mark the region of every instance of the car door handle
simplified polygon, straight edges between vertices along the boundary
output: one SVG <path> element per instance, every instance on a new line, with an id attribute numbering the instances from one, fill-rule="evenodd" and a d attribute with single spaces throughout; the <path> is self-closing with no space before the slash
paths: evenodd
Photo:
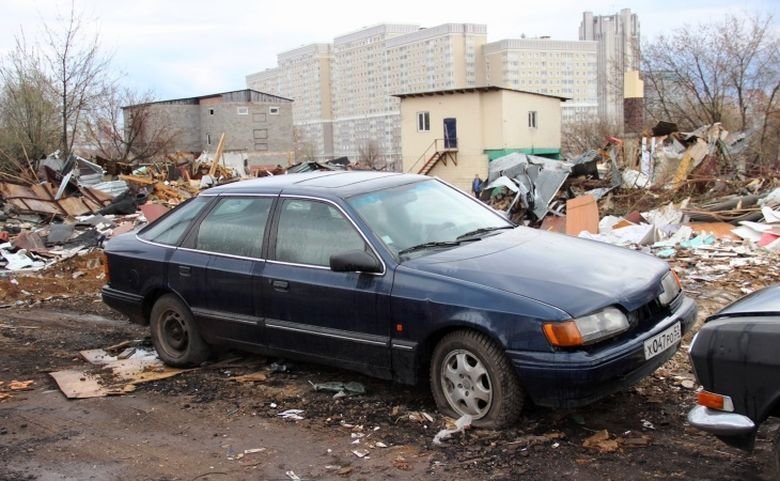
<path id="1" fill-rule="evenodd" d="M 191 268 L 188 266 L 179 266 L 179 275 L 182 277 L 190 277 L 191 275 Z"/>
<path id="2" fill-rule="evenodd" d="M 273 280 L 272 283 L 272 287 L 276 290 L 283 291 L 287 291 L 289 287 L 289 285 L 288 281 L 282 280 Z"/>

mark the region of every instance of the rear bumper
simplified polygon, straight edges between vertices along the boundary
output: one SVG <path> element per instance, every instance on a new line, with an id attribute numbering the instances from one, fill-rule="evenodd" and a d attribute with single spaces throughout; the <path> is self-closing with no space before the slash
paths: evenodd
<path id="1" fill-rule="evenodd" d="M 744 415 L 736 413 L 719 411 L 710 409 L 703 406 L 697 405 L 688 413 L 687 420 L 693 426 L 701 430 L 717 436 L 720 440 L 729 445 L 746 451 L 750 451 L 754 448 L 755 439 L 758 427 L 750 418 Z"/>
<path id="2" fill-rule="evenodd" d="M 755 424 L 749 417 L 736 413 L 719 411 L 710 409 L 704 406 L 697 405 L 688 413 L 687 420 L 693 426 L 701 430 L 720 436 L 738 436 L 752 433 L 756 428 Z"/>
<path id="3" fill-rule="evenodd" d="M 101 291 L 102 299 L 105 304 L 123 314 L 127 315 L 131 322 L 144 325 L 148 323 L 143 314 L 143 296 L 114 289 L 108 286 L 104 286 Z"/>
<path id="4" fill-rule="evenodd" d="M 589 404 L 608 395 L 631 386 L 654 371 L 672 357 L 679 347 L 679 343 L 650 359 L 645 359 L 644 341 L 660 333 L 679 321 L 683 335 L 690 330 L 696 318 L 697 308 L 692 300 L 685 297 L 672 314 L 658 323 L 653 329 L 637 337 L 611 347 L 595 352 L 576 351 L 572 352 L 529 352 L 507 351 L 523 386 L 536 405 L 563 408 L 575 407 Z"/>

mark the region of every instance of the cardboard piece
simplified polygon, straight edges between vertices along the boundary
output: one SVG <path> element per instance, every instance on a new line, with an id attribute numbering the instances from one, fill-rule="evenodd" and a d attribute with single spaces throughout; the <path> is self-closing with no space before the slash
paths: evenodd
<path id="1" fill-rule="evenodd" d="M 595 234 L 599 234 L 599 214 L 597 202 L 592 196 L 586 195 L 567 200 L 566 207 L 567 211 L 566 220 L 566 234 L 577 236 L 580 232 L 585 231 Z"/>

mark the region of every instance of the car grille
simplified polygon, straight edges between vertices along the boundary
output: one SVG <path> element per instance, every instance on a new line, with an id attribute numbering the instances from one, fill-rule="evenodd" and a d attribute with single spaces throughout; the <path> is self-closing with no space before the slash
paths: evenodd
<path id="1" fill-rule="evenodd" d="M 640 307 L 629 314 L 629 321 L 632 326 L 641 330 L 648 330 L 657 324 L 661 320 L 671 314 L 672 310 L 681 300 L 682 295 L 677 297 L 669 306 L 664 306 L 656 299 Z"/>

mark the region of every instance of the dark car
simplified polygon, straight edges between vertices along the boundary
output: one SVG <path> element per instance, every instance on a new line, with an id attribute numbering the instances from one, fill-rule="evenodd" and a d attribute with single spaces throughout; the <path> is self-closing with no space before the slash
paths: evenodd
<path id="1" fill-rule="evenodd" d="M 103 301 L 142 324 L 150 324 L 153 342 L 162 360 L 173 366 L 192 366 L 207 360 L 209 346 L 220 344 L 277 356 L 320 362 L 410 384 L 429 377 L 435 402 L 441 411 L 454 416 L 470 414 L 478 426 L 498 426 L 516 420 L 526 396 L 544 406 L 572 406 L 588 403 L 640 380 L 671 357 L 695 318 L 696 305 L 682 294 L 678 280 L 663 261 L 625 249 L 514 225 L 492 209 L 442 181 L 425 176 L 369 172 L 334 172 L 284 175 L 211 188 L 140 231 L 113 238 L 105 247 L 110 281 L 103 291 Z"/>
<path id="2" fill-rule="evenodd" d="M 780 288 L 779 284 L 755 292 L 735 302 L 707 319 L 690 346 L 690 355 L 696 377 L 704 389 L 698 393 L 698 404 L 688 414 L 688 422 L 698 428 L 715 435 L 729 445 L 749 451 L 754 447 L 756 435 L 760 425 L 770 417 L 780 417 Z"/>

